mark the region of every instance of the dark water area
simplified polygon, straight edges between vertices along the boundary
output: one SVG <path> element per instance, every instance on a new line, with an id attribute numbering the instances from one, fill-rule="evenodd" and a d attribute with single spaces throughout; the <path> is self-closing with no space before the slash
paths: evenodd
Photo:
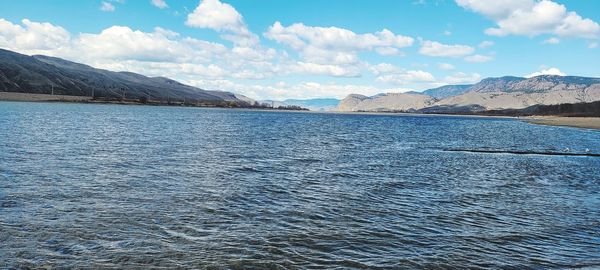
<path id="1" fill-rule="evenodd" d="M 247 269 L 489 269 L 600 268 L 600 156 L 548 155 L 542 153 L 600 154 L 600 131 L 582 129 L 531 125 L 514 119 L 438 116 L 333 114 L 139 106 L 0 102 L 0 268 L 152 268 Z"/>

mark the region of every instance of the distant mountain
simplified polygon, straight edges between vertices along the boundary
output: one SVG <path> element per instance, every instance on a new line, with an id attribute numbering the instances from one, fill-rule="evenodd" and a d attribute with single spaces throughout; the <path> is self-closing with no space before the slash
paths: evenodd
<path id="1" fill-rule="evenodd" d="M 423 98 L 426 102 L 415 102 L 415 93 L 389 94 L 379 95 L 372 97 L 363 97 L 357 100 L 356 95 L 350 95 L 342 101 L 336 110 L 347 111 L 365 110 L 370 111 L 397 111 L 400 107 L 402 111 L 454 112 L 490 110 L 521 109 L 536 105 L 551 105 L 567 103 L 578 103 L 591 102 L 600 100 L 600 78 L 568 76 L 543 75 L 530 78 L 511 77 L 487 78 L 474 85 L 448 86 L 427 90 L 422 93 L 424 97 L 430 97 L 433 101 Z"/>
<path id="2" fill-rule="evenodd" d="M 371 97 L 364 96 L 362 95 L 352 94 L 343 99 L 335 109 L 338 111 L 412 111 L 433 105 L 436 100 L 430 96 L 418 93 L 390 93 L 386 94 L 381 94 Z"/>
<path id="3" fill-rule="evenodd" d="M 150 100 L 169 101 L 207 102 L 214 103 L 226 101 L 239 102 L 254 102 L 243 96 L 221 91 L 210 91 L 186 85 L 165 77 L 147 77 L 139 74 L 128 72 L 115 72 L 99 69 L 58 58 L 40 55 L 30 56 L 24 55 L 10 51 L 0 49 L 0 91 L 26 93 L 49 94 L 53 91 L 55 95 L 92 96 L 106 98 L 117 98 L 136 99 L 144 97 Z"/>
<path id="4" fill-rule="evenodd" d="M 289 105 L 294 105 L 306 108 L 312 111 L 328 111 L 333 109 L 340 103 L 340 99 L 328 98 L 317 98 L 313 99 L 287 99 L 282 102 Z"/>
<path id="5" fill-rule="evenodd" d="M 560 90 L 573 90 L 584 89 L 596 84 L 600 84 L 600 78 L 594 78 L 570 76 L 542 75 L 530 78 L 511 77 L 489 78 L 485 79 L 469 88 L 469 91 L 472 91 L 482 93 L 505 92 L 541 93 L 545 93 Z"/>
<path id="6" fill-rule="evenodd" d="M 459 95 L 440 100 L 436 105 L 450 105 L 457 106 L 478 105 L 483 107 L 487 110 L 516 109 L 520 109 L 536 105 L 552 105 L 566 103 L 574 103 L 591 102 L 600 100 L 600 79 L 583 77 L 567 76 L 542 75 L 537 77 L 527 78 L 511 77 L 491 78 L 485 79 L 469 88 L 469 91 Z"/>
<path id="7" fill-rule="evenodd" d="M 472 85 L 448 85 L 444 86 L 424 91 L 421 93 L 432 97 L 433 97 L 437 99 L 441 99 L 449 97 L 454 96 L 467 92 Z"/>
<path id="8" fill-rule="evenodd" d="M 285 106 L 289 105 L 281 101 L 271 100 L 260 100 L 257 102 L 261 105 L 269 107 L 276 108 L 281 106 Z"/>
<path id="9" fill-rule="evenodd" d="M 308 109 L 312 111 L 329 111 L 335 108 L 339 104 L 340 100 L 332 98 L 316 98 L 314 99 L 287 99 L 282 101 L 272 100 L 260 100 L 258 104 L 266 104 L 272 107 L 287 106 L 299 106 Z"/>

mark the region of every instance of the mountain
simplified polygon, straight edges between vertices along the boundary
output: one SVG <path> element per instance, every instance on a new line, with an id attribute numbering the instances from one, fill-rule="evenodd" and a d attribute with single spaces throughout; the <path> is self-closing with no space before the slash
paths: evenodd
<path id="1" fill-rule="evenodd" d="M 260 104 L 265 104 L 270 107 L 274 107 L 297 106 L 307 109 L 311 111 L 329 111 L 334 109 L 340 102 L 340 100 L 332 98 L 318 98 L 314 99 L 287 99 L 282 101 L 272 100 L 261 100 L 257 102 Z"/>
<path id="2" fill-rule="evenodd" d="M 57 95 L 84 96 L 91 96 L 105 98 L 115 98 L 136 99 L 145 98 L 149 100 L 201 102 L 217 103 L 226 101 L 231 102 L 248 103 L 252 102 L 248 98 L 228 92 L 218 91 L 209 91 L 183 84 L 171 79 L 162 77 L 147 77 L 139 74 L 128 72 L 115 72 L 104 70 L 58 58 L 39 55 L 29 56 L 6 50 L 0 49 L 0 91 L 9 92 L 44 94 L 49 94 L 53 92 Z"/>
<path id="3" fill-rule="evenodd" d="M 340 99 L 328 98 L 317 98 L 313 99 L 287 99 L 282 102 L 289 105 L 294 105 L 306 108 L 312 111 L 329 111 L 333 109 L 340 103 Z"/>
<path id="4" fill-rule="evenodd" d="M 287 106 L 288 104 L 285 103 L 281 101 L 271 100 L 259 100 L 258 103 L 264 106 L 274 108 Z"/>
<path id="5" fill-rule="evenodd" d="M 352 94 L 342 100 L 335 109 L 338 111 L 410 111 L 428 107 L 434 104 L 436 100 L 434 98 L 427 95 L 416 93 L 390 93 L 386 94 L 381 94 L 371 97 L 364 96 L 362 95 Z"/>
<path id="6" fill-rule="evenodd" d="M 535 93 L 540 93 L 561 90 L 579 90 L 587 88 L 595 84 L 600 84 L 600 78 L 594 78 L 570 76 L 542 75 L 537 77 L 528 78 L 512 77 L 488 78 L 481 81 L 481 82 L 471 86 L 469 90 L 482 93 L 499 92 L 512 92 Z"/>
<path id="7" fill-rule="evenodd" d="M 583 77 L 569 76 L 542 75 L 530 78 L 513 77 L 509 76 L 497 78 L 487 78 L 474 85 L 448 86 L 423 91 L 423 96 L 430 97 L 433 101 L 421 103 L 413 103 L 415 93 L 377 95 L 370 98 L 364 97 L 359 100 L 354 97 L 357 95 L 350 95 L 340 103 L 336 110 L 349 111 L 365 110 L 370 111 L 396 111 L 401 107 L 403 111 L 442 112 L 448 113 L 454 112 L 514 109 L 521 109 L 536 105 L 551 105 L 567 103 L 578 103 L 591 102 L 600 100 L 600 79 Z M 378 100 L 378 106 L 372 106 L 372 99 Z"/>
<path id="8" fill-rule="evenodd" d="M 520 109 L 535 105 L 551 105 L 565 103 L 574 103 L 591 102 L 600 100 L 600 79 L 596 78 L 592 78 L 569 76 L 542 75 L 530 78 L 506 77 L 485 79 L 469 88 L 469 91 L 459 95 L 440 100 L 436 105 L 450 105 L 457 106 L 478 105 L 483 107 L 487 110 L 516 109 Z"/>
<path id="9" fill-rule="evenodd" d="M 467 92 L 472 85 L 447 85 L 440 87 L 436 88 L 427 90 L 422 92 L 423 94 L 428 95 L 432 97 L 437 99 L 441 99 L 449 97 L 454 96 Z"/>

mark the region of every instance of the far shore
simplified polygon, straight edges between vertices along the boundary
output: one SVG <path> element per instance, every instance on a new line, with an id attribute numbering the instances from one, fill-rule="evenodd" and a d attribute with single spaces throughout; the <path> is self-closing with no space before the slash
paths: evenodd
<path id="1" fill-rule="evenodd" d="M 53 101 L 76 102 L 81 102 L 90 101 L 93 99 L 88 96 L 77 96 L 61 95 L 39 94 L 26 93 L 12 92 L 0 92 L 0 100 L 9 101 L 27 101 L 36 102 Z"/>
<path id="2" fill-rule="evenodd" d="M 0 101 L 31 102 L 58 102 L 73 103 L 96 104 L 132 105 L 166 106 L 199 107 L 222 108 L 231 108 L 268 110 L 289 111 L 306 111 L 307 109 L 299 107 L 281 107 L 274 108 L 248 105 L 230 101 L 175 101 L 153 100 L 146 100 L 142 102 L 138 99 L 121 99 L 100 97 L 95 99 L 89 96 L 52 95 L 48 94 L 23 93 L 15 92 L 4 92 L 0 91 Z"/>
<path id="3" fill-rule="evenodd" d="M 575 117 L 553 116 L 521 116 L 521 117 L 506 115 L 465 114 L 435 114 L 384 112 L 364 112 L 318 111 L 310 111 L 313 113 L 351 114 L 376 115 L 400 115 L 423 116 L 455 116 L 478 117 L 505 118 L 510 118 L 519 119 L 532 124 L 555 126 L 559 126 L 594 129 L 600 130 L 600 117 Z M 129 105 L 155 105 L 178 106 L 186 106 L 186 104 L 157 102 L 153 102 L 143 103 L 132 101 L 100 100 L 95 100 L 88 96 L 78 96 L 58 95 L 40 94 L 9 92 L 0 92 L 0 101 L 13 101 L 36 102 L 57 102 L 80 103 L 103 103 Z M 215 105 L 203 104 L 198 105 L 192 105 L 198 107 L 220 107 Z M 250 108 L 253 109 L 261 109 L 259 108 Z M 267 109 L 270 111 L 275 109 Z"/>
<path id="4" fill-rule="evenodd" d="M 593 129 L 600 130 L 600 117 L 574 117 L 552 116 L 531 116 L 522 118 L 527 122 L 533 124 L 545 125 L 552 126 L 561 126 L 572 127 Z"/>

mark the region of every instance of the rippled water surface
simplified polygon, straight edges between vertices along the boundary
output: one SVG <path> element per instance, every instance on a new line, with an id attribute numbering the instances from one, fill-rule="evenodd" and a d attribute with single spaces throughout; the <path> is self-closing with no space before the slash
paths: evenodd
<path id="1" fill-rule="evenodd" d="M 124 268 L 141 267 L 238 269 L 351 268 L 600 268 L 600 157 L 446 151 L 450 149 L 489 149 L 501 151 L 587 153 L 600 153 L 600 131 L 530 125 L 517 120 L 461 117 L 328 114 L 164 107 L 0 102 L 0 268 L 46 267 L 51 268 Z"/>

